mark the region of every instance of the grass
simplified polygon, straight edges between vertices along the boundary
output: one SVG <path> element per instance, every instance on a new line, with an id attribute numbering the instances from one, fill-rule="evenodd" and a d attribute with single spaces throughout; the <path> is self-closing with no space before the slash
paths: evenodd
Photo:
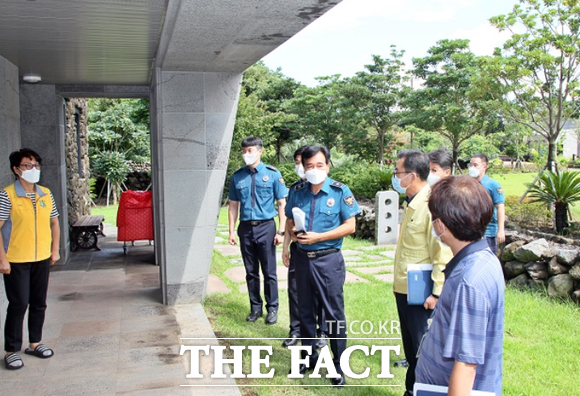
<path id="1" fill-rule="evenodd" d="M 577 394 L 577 385 L 580 381 L 580 307 L 570 302 L 547 298 L 546 292 L 524 291 L 508 288 L 506 292 L 503 375 L 503 395 L 508 396 L 553 396 Z M 267 338 L 285 338 L 288 333 L 288 301 L 283 289 L 280 293 L 279 323 L 274 326 L 265 326 L 263 319 L 250 326 L 245 320 L 249 307 L 247 292 L 239 291 L 239 286 L 223 274 L 226 270 L 237 265 L 215 251 L 212 262 L 211 273 L 221 278 L 230 287 L 231 293 L 209 295 L 203 304 L 217 336 L 226 338 L 245 337 L 260 339 L 251 341 L 236 340 L 236 345 L 273 345 L 273 353 L 270 359 L 270 367 L 276 369 L 274 379 L 237 379 L 243 395 L 322 395 L 338 393 L 334 389 L 327 387 L 308 387 L 305 385 L 327 385 L 329 380 L 321 379 L 287 379 L 291 354 L 281 346 L 281 340 L 267 340 Z M 380 323 L 398 319 L 391 285 L 378 281 L 371 276 L 365 276 L 367 283 L 348 283 L 344 286 L 346 315 L 348 322 L 368 320 L 377 329 Z M 368 365 L 371 374 L 365 379 L 347 379 L 348 383 L 364 386 L 343 389 L 351 395 L 399 395 L 403 393 L 403 387 L 373 387 L 364 385 L 385 385 L 404 384 L 405 369 L 391 367 L 392 379 L 376 379 L 381 364 L 379 356 L 365 356 L 360 352 L 355 352 L 351 357 L 351 365 L 354 372 L 361 373 Z M 392 340 L 354 340 L 355 337 L 398 337 L 398 335 L 350 334 L 348 345 L 395 345 L 401 341 Z M 355 249 L 374 245 L 367 241 L 345 238 L 343 249 Z M 306 386 L 260 387 L 243 386 L 250 385 L 302 385 Z M 227 225 L 227 216 L 220 214 L 220 229 Z M 249 359 L 245 359 L 244 373 L 250 373 Z M 400 356 L 390 355 L 392 361 L 397 360 L 403 356 L 402 347 Z M 371 254 L 380 252 L 378 248 L 364 252 Z M 366 329 L 358 323 L 354 330 Z M 348 269 L 356 273 L 356 268 Z"/>
<path id="2" fill-rule="evenodd" d="M 105 220 L 104 223 L 109 226 L 116 227 L 116 221 L 117 217 L 118 205 L 102 206 L 98 205 L 91 208 L 91 215 L 104 215 Z"/>

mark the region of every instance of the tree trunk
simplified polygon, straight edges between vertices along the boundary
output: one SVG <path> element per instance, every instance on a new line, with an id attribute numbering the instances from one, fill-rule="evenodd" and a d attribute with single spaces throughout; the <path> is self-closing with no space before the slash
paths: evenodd
<path id="1" fill-rule="evenodd" d="M 380 168 L 381 170 L 384 163 L 384 143 L 385 133 L 377 130 L 378 134 L 379 146 L 378 150 L 379 152 L 379 157 L 378 159 L 379 161 Z"/>
<path id="2" fill-rule="evenodd" d="M 282 144 L 281 139 L 276 139 L 276 154 L 278 161 L 278 162 L 280 165 L 283 161 L 281 150 L 281 148 Z"/>
<path id="3" fill-rule="evenodd" d="M 555 173 L 557 172 L 557 168 L 556 164 L 557 158 L 557 144 L 555 139 L 554 138 L 552 142 L 551 138 L 548 142 L 548 152 L 547 165 L 547 169 Z"/>
<path id="4" fill-rule="evenodd" d="M 459 154 L 458 149 L 459 148 L 453 147 L 452 152 L 453 163 L 452 170 L 452 175 L 456 175 L 460 170 L 458 162 L 458 158 Z"/>
<path id="5" fill-rule="evenodd" d="M 563 232 L 564 228 L 568 226 L 567 218 L 568 214 L 568 204 L 560 202 L 555 202 L 555 224 L 557 233 L 561 234 Z"/>

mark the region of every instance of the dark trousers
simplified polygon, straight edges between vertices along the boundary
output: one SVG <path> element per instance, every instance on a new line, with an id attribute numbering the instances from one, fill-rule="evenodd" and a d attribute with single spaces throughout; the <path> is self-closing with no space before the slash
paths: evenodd
<path id="1" fill-rule="evenodd" d="M 28 321 L 29 343 L 36 343 L 42 340 L 42 332 L 45 316 L 50 264 L 48 259 L 43 261 L 28 263 L 11 263 L 11 271 L 10 275 L 4 274 L 4 281 L 8 304 L 4 331 L 5 337 L 5 352 L 16 352 L 21 350 L 22 344 L 23 323 L 25 314 L 28 307 Z"/>
<path id="2" fill-rule="evenodd" d="M 407 390 L 412 392 L 415 381 L 415 370 L 417 363 L 417 355 L 421 341 L 428 328 L 427 320 L 429 319 L 433 311 L 425 309 L 422 305 L 407 305 L 407 294 L 395 293 L 397 308 L 399 316 L 403 347 L 409 366 L 407 370 L 405 385 Z"/>
<path id="3" fill-rule="evenodd" d="M 495 254 L 497 254 L 497 244 L 496 237 L 485 237 L 486 240 L 491 251 Z"/>
<path id="4" fill-rule="evenodd" d="M 298 293 L 296 275 L 296 252 L 297 248 L 295 243 L 293 241 L 290 245 L 290 262 L 288 272 L 288 293 L 289 305 L 290 327 L 289 335 L 300 335 L 300 317 L 298 301 Z M 327 334 L 328 331 L 322 306 L 318 301 L 316 301 L 318 330 L 316 335 L 319 336 L 323 333 Z"/>
<path id="5" fill-rule="evenodd" d="M 266 302 L 266 307 L 268 312 L 277 311 L 279 306 L 276 266 L 276 255 L 274 241 L 276 233 L 275 222 L 272 220 L 253 226 L 248 222 L 241 222 L 238 228 L 238 235 L 240 239 L 240 247 L 246 271 L 246 279 L 251 309 L 252 312 L 261 312 L 263 303 L 260 293 L 260 267 L 264 278 L 264 294 Z"/>
<path id="6" fill-rule="evenodd" d="M 327 322 L 330 345 L 333 355 L 333 362 L 338 372 L 342 373 L 340 366 L 340 358 L 342 353 L 346 348 L 347 337 L 343 289 L 345 278 L 345 265 L 343 257 L 340 251 L 320 257 L 309 258 L 302 250 L 296 248 L 296 273 L 300 322 L 300 332 L 302 339 L 302 345 L 314 345 L 316 336 L 317 312 L 316 301 L 320 303 Z M 318 352 L 313 349 L 313 353 L 310 359 L 314 362 L 318 357 Z"/>

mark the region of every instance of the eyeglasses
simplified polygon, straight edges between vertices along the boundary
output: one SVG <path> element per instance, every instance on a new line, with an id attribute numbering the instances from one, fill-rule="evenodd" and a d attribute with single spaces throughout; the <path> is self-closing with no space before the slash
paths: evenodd
<path id="1" fill-rule="evenodd" d="M 393 175 L 397 176 L 403 174 L 408 174 L 413 172 L 399 171 L 395 170 L 393 173 Z"/>
<path id="2" fill-rule="evenodd" d="M 35 168 L 39 170 L 40 170 L 41 166 L 40 164 L 36 163 L 23 163 L 25 164 L 20 164 L 20 168 L 24 167 L 24 169 L 29 170 L 33 169 L 31 168 Z"/>

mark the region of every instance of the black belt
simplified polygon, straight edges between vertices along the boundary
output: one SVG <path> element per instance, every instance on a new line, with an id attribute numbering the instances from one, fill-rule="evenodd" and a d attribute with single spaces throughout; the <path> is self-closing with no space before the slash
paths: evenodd
<path id="1" fill-rule="evenodd" d="M 299 250 L 310 258 L 320 257 L 325 256 L 329 254 L 338 252 L 341 249 L 334 248 L 324 249 L 312 251 L 308 251 L 301 248 L 297 246 L 298 251 Z"/>
<path id="2" fill-rule="evenodd" d="M 253 220 L 243 221 L 240 223 L 244 223 L 249 224 L 253 226 L 255 226 L 268 222 L 273 221 L 273 219 L 269 219 L 267 220 Z"/>

